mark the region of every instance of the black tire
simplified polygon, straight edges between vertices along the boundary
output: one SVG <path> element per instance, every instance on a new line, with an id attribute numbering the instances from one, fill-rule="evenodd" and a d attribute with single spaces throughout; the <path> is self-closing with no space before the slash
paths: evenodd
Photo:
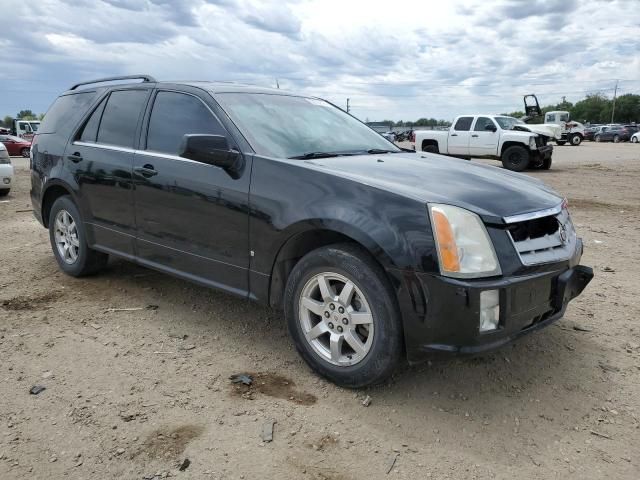
<path id="1" fill-rule="evenodd" d="M 581 144 L 583 137 L 579 134 L 575 133 L 577 134 L 573 134 L 569 137 L 569 141 L 572 146 L 578 146 Z"/>
<path id="2" fill-rule="evenodd" d="M 539 168 L 539 169 L 544 170 L 549 170 L 551 167 L 552 163 L 552 159 L 553 158 L 549 157 L 542 160 L 542 164 Z"/>
<path id="3" fill-rule="evenodd" d="M 529 151 L 523 147 L 515 145 L 505 149 L 502 155 L 502 163 L 504 168 L 513 171 L 520 172 L 525 170 L 528 168 L 530 161 Z"/>
<path id="4" fill-rule="evenodd" d="M 8 195 L 10 191 L 10 189 L 0 189 L 0 197 L 3 197 Z"/>
<path id="5" fill-rule="evenodd" d="M 24 148 L 20 150 L 22 157 L 27 158 L 29 158 L 30 154 L 30 148 Z"/>
<path id="6" fill-rule="evenodd" d="M 107 254 L 90 249 L 86 242 L 86 234 L 80 214 L 76 206 L 70 196 L 65 195 L 58 198 L 52 205 L 49 217 L 49 233 L 52 249 L 55 257 L 61 270 L 71 276 L 78 277 L 92 274 L 100 270 L 107 264 L 108 258 Z M 62 210 L 66 211 L 74 221 L 76 226 L 75 230 L 77 235 L 77 257 L 73 263 L 67 263 L 62 257 L 55 240 L 56 222 L 56 217 Z"/>
<path id="7" fill-rule="evenodd" d="M 559 146 L 564 146 L 566 143 L 566 141 L 562 140 L 556 140 L 556 144 Z"/>
<path id="8" fill-rule="evenodd" d="M 621 141 L 619 136 L 618 135 L 614 135 L 613 140 L 614 143 L 619 143 Z"/>
<path id="9" fill-rule="evenodd" d="M 287 281 L 284 297 L 285 311 L 289 332 L 300 355 L 315 372 L 338 385 L 348 388 L 358 388 L 382 382 L 391 375 L 399 363 L 403 350 L 403 338 L 400 315 L 395 295 L 381 266 L 372 259 L 367 252 L 355 245 L 346 243 L 319 248 L 307 254 L 296 264 Z M 336 274 L 345 277 L 361 291 L 368 306 L 373 320 L 373 335 L 368 352 L 355 365 L 335 365 L 328 359 L 323 358 L 306 338 L 302 325 L 300 304 L 305 287 L 313 282 L 314 277 L 321 273 Z M 325 322 L 321 315 L 316 315 L 317 324 Z M 330 337 L 338 332 L 334 330 L 323 333 Z M 330 304 L 325 303 L 323 307 L 328 315 Z M 326 321 L 330 322 L 333 317 L 329 316 Z M 333 293 L 340 294 L 335 289 Z"/>
<path id="10" fill-rule="evenodd" d="M 595 142 L 600 142 L 602 141 L 600 135 L 596 135 L 594 138 Z"/>
<path id="11" fill-rule="evenodd" d="M 437 146 L 432 144 L 430 144 L 423 147 L 423 151 L 430 153 L 433 153 L 438 154 L 439 152 L 439 150 Z"/>

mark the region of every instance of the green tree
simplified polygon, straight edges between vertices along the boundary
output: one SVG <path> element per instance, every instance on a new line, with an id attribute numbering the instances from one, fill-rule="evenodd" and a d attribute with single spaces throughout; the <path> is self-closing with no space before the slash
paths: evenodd
<path id="1" fill-rule="evenodd" d="M 13 124 L 14 118 L 8 115 L 6 116 L 5 116 L 2 122 L 4 127 L 7 128 L 11 128 Z"/>
<path id="2" fill-rule="evenodd" d="M 614 121 L 626 123 L 640 121 L 640 95 L 631 94 L 620 95 L 616 100 L 614 116 L 615 116 Z"/>
<path id="3" fill-rule="evenodd" d="M 22 110 L 17 114 L 16 118 L 27 120 L 36 120 L 38 116 L 29 109 L 26 110 Z"/>
<path id="4" fill-rule="evenodd" d="M 610 121 L 612 101 L 602 94 L 600 93 L 588 94 L 585 99 L 578 101 L 571 110 L 571 118 L 580 122 L 605 123 Z"/>

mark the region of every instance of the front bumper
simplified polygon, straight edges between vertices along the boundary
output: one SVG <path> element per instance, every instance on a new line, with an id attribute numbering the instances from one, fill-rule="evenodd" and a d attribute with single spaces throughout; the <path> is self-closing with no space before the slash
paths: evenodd
<path id="1" fill-rule="evenodd" d="M 545 145 L 543 146 L 537 147 L 537 152 L 541 159 L 547 159 L 552 157 L 553 150 L 553 146 L 551 145 Z"/>
<path id="2" fill-rule="evenodd" d="M 412 363 L 422 361 L 430 354 L 436 353 L 457 354 L 475 354 L 495 349 L 524 335 L 549 325 L 563 316 L 569 302 L 580 294 L 593 277 L 593 269 L 579 265 L 583 245 L 579 244 L 574 257 L 560 264 L 549 266 L 525 275 L 479 280 L 461 280 L 448 278 L 435 274 L 418 273 L 402 276 L 402 285 L 399 291 L 400 306 L 403 316 L 408 360 Z M 480 293 L 485 290 L 499 290 L 500 310 L 498 329 L 487 332 L 479 332 L 480 304 Z"/>

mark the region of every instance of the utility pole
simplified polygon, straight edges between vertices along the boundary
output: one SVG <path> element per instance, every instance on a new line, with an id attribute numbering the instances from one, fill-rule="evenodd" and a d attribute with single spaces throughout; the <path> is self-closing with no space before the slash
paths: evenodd
<path id="1" fill-rule="evenodd" d="M 612 109 L 611 122 L 609 123 L 613 124 L 614 122 L 615 107 L 616 103 L 616 99 L 618 84 L 618 80 L 616 80 L 616 85 L 614 91 L 613 104 Z"/>
<path id="2" fill-rule="evenodd" d="M 348 97 L 346 100 L 346 112 L 349 113 L 350 109 L 350 100 Z"/>
<path id="3" fill-rule="evenodd" d="M 276 79 L 276 83 L 277 89 L 280 89 L 279 84 L 279 82 L 277 78 Z"/>

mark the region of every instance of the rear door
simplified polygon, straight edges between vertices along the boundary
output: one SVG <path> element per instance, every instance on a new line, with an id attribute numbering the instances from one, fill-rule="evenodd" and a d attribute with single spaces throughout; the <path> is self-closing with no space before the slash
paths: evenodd
<path id="1" fill-rule="evenodd" d="M 132 89 L 114 90 L 97 105 L 78 132 L 73 142 L 68 145 L 65 154 L 65 161 L 72 172 L 78 184 L 79 205 L 87 230 L 90 245 L 109 251 L 130 257 L 134 255 L 134 239 L 135 229 L 132 174 L 133 157 L 139 135 L 141 121 L 151 90 L 138 88 Z"/>
<path id="2" fill-rule="evenodd" d="M 235 143 L 205 100 L 212 101 L 197 94 L 171 90 L 158 90 L 155 95 L 146 123 L 146 130 L 140 151 L 136 152 L 134 163 L 135 193 L 135 212 L 137 224 L 137 253 L 142 263 L 180 275 L 207 285 L 228 290 L 241 295 L 248 295 L 249 246 L 248 241 L 248 205 L 250 165 L 246 165 L 239 178 L 233 178 L 222 168 L 177 156 L 184 134 L 210 134 L 226 136 L 232 149 Z"/>
<path id="3" fill-rule="evenodd" d="M 499 135 L 498 133 L 497 126 L 491 118 L 487 117 L 477 117 L 475 121 L 471 132 L 469 146 L 469 152 L 471 156 L 479 157 L 486 156 L 493 156 L 497 155 L 497 148 Z M 493 127 L 493 130 L 487 130 L 487 127 Z"/>
<path id="4" fill-rule="evenodd" d="M 464 117 L 459 117 L 456 122 L 451 128 L 449 134 L 448 149 L 448 153 L 453 155 L 468 156 L 469 153 L 470 130 L 474 117 L 470 116 L 466 116 Z"/>

